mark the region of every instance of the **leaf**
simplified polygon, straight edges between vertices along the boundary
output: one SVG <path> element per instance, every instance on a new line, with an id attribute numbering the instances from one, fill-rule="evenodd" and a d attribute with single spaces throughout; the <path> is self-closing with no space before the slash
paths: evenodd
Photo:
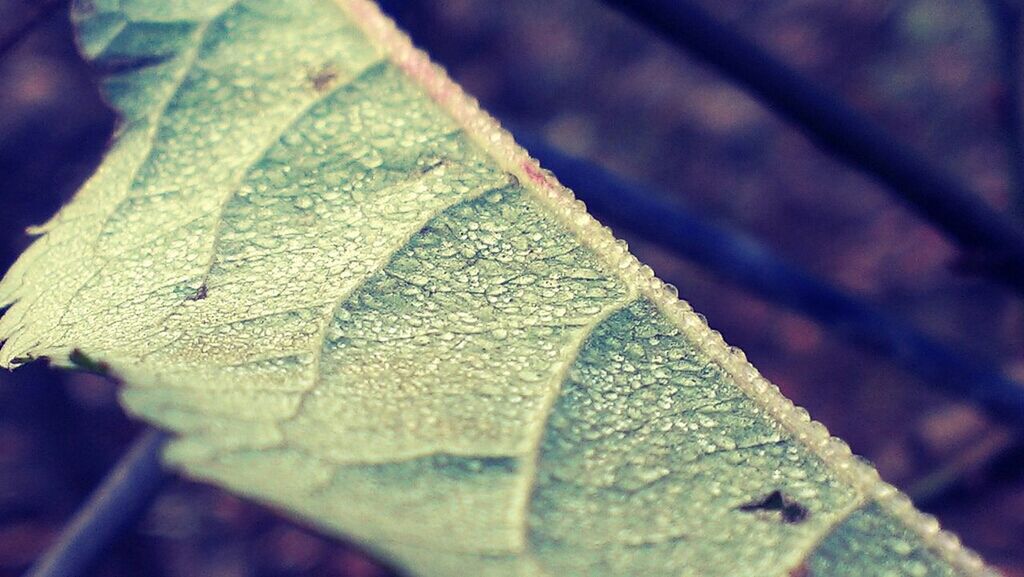
<path id="1" fill-rule="evenodd" d="M 103 88 L 124 119 L 105 162 L 72 201 L 56 215 L 0 284 L 0 306 L 10 306 L 0 323 L 0 365 L 47 357 L 59 364 L 111 371 L 124 380 L 122 399 L 128 410 L 178 434 L 165 459 L 185 472 L 296 513 L 331 532 L 355 538 L 417 575 L 546 576 L 987 575 L 981 561 L 946 533 L 778 392 L 603 228 L 386 19 L 366 1 L 94 0 L 76 14 L 82 48 L 107 75 Z"/>

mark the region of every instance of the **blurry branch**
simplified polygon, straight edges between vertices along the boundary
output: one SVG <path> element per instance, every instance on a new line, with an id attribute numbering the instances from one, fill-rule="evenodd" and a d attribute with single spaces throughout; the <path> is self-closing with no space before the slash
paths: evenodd
<path id="1" fill-rule="evenodd" d="M 596 217 L 615 228 L 633 233 L 704 267 L 719 277 L 765 299 L 793 310 L 835 331 L 847 339 L 894 360 L 928 384 L 962 399 L 975 402 L 996 417 L 1024 432 L 1024 387 L 986 364 L 964 356 L 920 333 L 907 323 L 816 278 L 796 265 L 788 262 L 754 239 L 711 222 L 676 203 L 662 200 L 662 195 L 639 184 L 625 180 L 592 163 L 566 155 L 537 139 L 518 132 L 517 139 L 583 201 Z"/>
<path id="2" fill-rule="evenodd" d="M 1004 140 L 1007 157 L 1007 173 L 1008 189 L 1011 206 L 1018 219 L 1024 221 L 1024 124 L 1022 120 L 1021 73 L 1021 31 L 1024 8 L 1018 0 L 986 0 L 993 33 L 993 42 L 998 61 L 995 103 L 998 124 Z M 906 492 L 920 508 L 932 508 L 949 499 L 952 494 L 961 489 L 969 478 L 984 474 L 996 464 L 1024 451 L 1024 444 L 1009 431 L 1002 429 L 989 430 L 981 439 L 965 447 L 948 461 L 911 482 Z"/>
<path id="3" fill-rule="evenodd" d="M 609 4 L 634 17 L 689 52 L 714 66 L 806 132 L 819 146 L 848 163 L 874 176 L 960 244 L 964 250 L 963 268 L 994 277 L 1024 292 L 1024 231 L 1012 220 L 995 211 L 950 173 L 930 163 L 840 98 L 814 83 L 712 17 L 691 0 L 605 0 Z"/>
<path id="4" fill-rule="evenodd" d="M 930 508 L 943 502 L 949 493 L 959 488 L 965 478 L 981 473 L 985 469 L 1006 456 L 1021 450 L 1022 445 L 1009 430 L 999 428 L 987 431 L 985 435 L 969 445 L 947 462 L 910 483 L 906 492 L 919 507 Z"/>
<path id="5" fill-rule="evenodd" d="M 1000 69 L 998 76 L 999 89 L 996 104 L 999 122 L 1006 144 L 1006 150 L 1008 158 L 1010 200 L 1019 219 L 1024 220 L 1024 131 L 1024 121 L 1022 121 L 1022 102 L 1020 85 L 1022 68 L 1021 63 L 1021 45 L 1022 7 L 1014 0 L 987 0 L 994 35 L 993 39 L 998 56 Z"/>
<path id="6" fill-rule="evenodd" d="M 14 48 L 36 28 L 51 16 L 68 4 L 68 0 L 42 0 L 35 3 L 34 7 L 28 11 L 28 15 L 23 22 L 0 39 L 0 58 L 4 57 L 8 52 Z"/>
<path id="7" fill-rule="evenodd" d="M 166 433 L 151 429 L 142 434 L 75 515 L 56 543 L 34 564 L 25 577 L 78 577 L 85 575 L 111 543 L 139 517 L 151 501 L 167 477 L 160 459 L 168 438 Z"/>

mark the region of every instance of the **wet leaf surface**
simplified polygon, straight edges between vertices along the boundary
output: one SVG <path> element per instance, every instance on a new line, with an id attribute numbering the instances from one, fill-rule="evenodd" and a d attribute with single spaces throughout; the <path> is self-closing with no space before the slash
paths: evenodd
<path id="1" fill-rule="evenodd" d="M 289 510 L 335 533 L 355 538 L 417 575 L 784 575 L 791 574 L 965 575 L 983 572 L 980 564 L 801 412 L 789 403 L 570 198 L 367 3 L 222 1 L 94 4 L 78 23 L 83 48 L 107 74 L 104 91 L 125 119 L 116 142 L 99 171 L 51 222 L 0 285 L 2 365 L 46 356 L 64 365 L 112 371 L 125 381 L 122 399 L 129 410 L 179 434 L 166 459 L 188 473 Z"/>

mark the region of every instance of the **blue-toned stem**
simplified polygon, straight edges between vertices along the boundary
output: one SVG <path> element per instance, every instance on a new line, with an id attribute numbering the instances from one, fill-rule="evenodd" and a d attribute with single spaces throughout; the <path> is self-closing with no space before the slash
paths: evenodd
<path id="1" fill-rule="evenodd" d="M 920 333 L 904 321 L 839 290 L 773 253 L 755 239 L 711 222 L 675 202 L 661 200 L 665 196 L 644 186 L 619 177 L 592 163 L 569 156 L 539 140 L 521 133 L 516 138 L 582 200 L 599 220 L 653 242 L 704 267 L 718 276 L 760 297 L 798 312 L 834 330 L 847 339 L 896 361 L 925 382 L 955 396 L 976 402 L 1003 421 L 1024 431 L 1024 387 L 983 363 L 964 356 Z"/>
<path id="2" fill-rule="evenodd" d="M 1022 101 L 1020 87 L 1022 67 L 1020 50 L 1022 19 L 1024 14 L 1016 0 L 987 0 L 993 33 L 994 48 L 999 57 L 998 79 L 1000 88 L 996 105 L 1000 126 L 1006 146 L 1008 161 L 1009 187 L 1014 208 L 1019 219 L 1024 219 L 1024 117 L 1024 105 Z"/>
<path id="3" fill-rule="evenodd" d="M 1024 292 L 1024 232 L 1015 221 L 994 210 L 951 173 L 929 162 L 837 96 L 806 78 L 728 27 L 721 24 L 691 0 L 605 0 L 608 4 L 634 17 L 679 46 L 713 66 L 802 129 L 822 148 L 851 165 L 872 175 L 961 245 L 965 252 L 962 264 L 965 269 L 997 278 Z"/>
<path id="4" fill-rule="evenodd" d="M 111 544 L 139 518 L 168 476 L 161 464 L 161 453 L 168 439 L 167 433 L 151 429 L 142 434 L 75 515 L 57 541 L 29 570 L 25 577 L 74 577 L 84 575 Z"/>

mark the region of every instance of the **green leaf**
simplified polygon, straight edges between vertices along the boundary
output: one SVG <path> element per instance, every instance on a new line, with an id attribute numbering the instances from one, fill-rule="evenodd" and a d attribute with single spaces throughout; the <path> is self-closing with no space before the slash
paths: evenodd
<path id="1" fill-rule="evenodd" d="M 123 401 L 129 411 L 179 434 L 164 457 L 182 470 L 295 513 L 329 531 L 359 540 L 418 576 L 528 576 L 971 575 L 988 573 L 976 555 L 965 550 L 776 390 L 602 227 L 365 0 L 94 0 L 76 16 L 83 50 L 107 76 L 103 88 L 124 119 L 104 164 L 69 205 L 36 232 L 41 235 L 0 283 L 2 365 L 45 356 L 63 365 L 110 371 L 124 380 Z"/>

